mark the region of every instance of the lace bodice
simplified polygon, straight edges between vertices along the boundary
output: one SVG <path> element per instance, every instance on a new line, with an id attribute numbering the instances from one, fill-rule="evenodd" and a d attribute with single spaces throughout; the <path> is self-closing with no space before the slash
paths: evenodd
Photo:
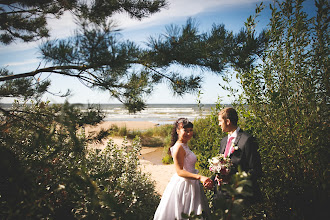
<path id="1" fill-rule="evenodd" d="M 195 168 L 195 163 L 197 162 L 197 158 L 195 154 L 190 150 L 188 145 L 183 143 L 182 144 L 184 151 L 185 149 L 186 154 L 184 160 L 184 162 L 183 169 L 192 173 L 198 173 L 198 172 Z M 170 148 L 172 156 L 174 151 L 174 150 L 181 144 L 176 144 Z"/>

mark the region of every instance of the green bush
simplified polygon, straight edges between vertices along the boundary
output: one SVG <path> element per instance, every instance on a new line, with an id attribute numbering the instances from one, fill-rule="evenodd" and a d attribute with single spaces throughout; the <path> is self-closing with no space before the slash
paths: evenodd
<path id="1" fill-rule="evenodd" d="M 264 175 L 260 183 L 264 197 L 264 202 L 246 211 L 253 216 L 258 212 L 265 211 L 268 219 L 324 219 L 329 218 L 327 207 L 329 200 L 328 194 L 329 166 L 329 93 L 329 22 L 329 2 L 321 0 L 316 2 L 317 14 L 313 17 L 307 15 L 303 10 L 303 1 L 275 1 L 271 8 L 272 14 L 267 35 L 270 41 L 265 45 L 266 50 L 260 54 L 260 63 L 248 71 L 237 68 L 237 76 L 243 93 L 234 105 L 245 119 L 244 123 L 257 138 L 259 143 Z M 250 18 L 247 28 L 250 32 L 250 38 L 254 37 L 254 20 Z"/>
<path id="2" fill-rule="evenodd" d="M 173 163 L 173 159 L 171 155 L 167 154 L 162 158 L 162 163 L 165 164 L 172 164 Z"/>
<path id="3" fill-rule="evenodd" d="M 171 130 L 172 126 L 170 125 L 164 124 L 166 125 L 161 125 L 156 127 L 145 130 L 128 130 L 126 126 L 120 128 L 117 126 L 112 126 L 109 130 L 105 131 L 102 131 L 97 135 L 96 139 L 104 138 L 111 135 L 116 136 L 126 137 L 129 139 L 133 139 L 137 136 L 139 136 L 140 137 L 142 146 L 151 147 L 156 147 L 165 146 L 169 143 L 168 139 L 171 132 Z"/>
<path id="4" fill-rule="evenodd" d="M 158 205 L 160 199 L 158 194 L 155 191 L 154 183 L 150 181 L 149 176 L 145 174 L 138 168 L 139 162 L 138 156 L 141 149 L 141 145 L 138 138 L 133 141 L 132 147 L 128 148 L 127 142 L 123 142 L 122 146 L 117 146 L 110 140 L 105 150 L 100 153 L 93 151 L 88 154 L 86 168 L 91 179 L 98 185 L 101 198 L 102 207 L 114 211 L 114 217 L 121 219 L 151 219 Z"/>
<path id="5" fill-rule="evenodd" d="M 198 159 L 198 161 L 196 164 L 197 169 L 206 174 L 208 174 L 208 159 L 214 156 L 219 152 L 221 139 L 224 137 L 220 126 L 218 126 L 218 115 L 219 109 L 223 107 L 218 102 L 215 107 L 211 111 L 210 115 L 203 118 L 199 118 L 194 121 L 194 137 L 190 140 L 189 145 L 196 155 Z"/>
<path id="6" fill-rule="evenodd" d="M 151 129 L 149 129 L 148 128 L 147 133 L 149 130 L 152 135 L 153 136 L 166 137 L 171 134 L 172 128 L 173 125 L 171 124 L 163 124 L 165 125 L 160 125 L 155 127 Z"/>
<path id="7" fill-rule="evenodd" d="M 111 218 L 122 219 L 151 219 L 159 202 L 159 198 L 150 179 L 138 169 L 138 153 L 141 146 L 138 141 L 134 141 L 132 148 L 128 149 L 125 144 L 119 148 L 110 142 L 106 150 L 100 153 L 87 151 L 84 133 L 77 133 L 78 124 L 83 124 L 83 118 L 89 115 L 84 115 L 76 108 L 67 104 L 49 106 L 45 103 L 21 106 L 17 104 L 9 111 L 16 117 L 0 116 L 3 122 L 0 126 L 0 175 L 1 179 L 0 186 L 0 219 L 107 219 Z"/>
<path id="8" fill-rule="evenodd" d="M 162 138 L 157 137 L 153 137 L 145 136 L 142 134 L 140 138 L 141 138 L 141 142 L 142 146 L 149 147 L 159 147 L 163 146 L 164 142 L 163 142 Z"/>

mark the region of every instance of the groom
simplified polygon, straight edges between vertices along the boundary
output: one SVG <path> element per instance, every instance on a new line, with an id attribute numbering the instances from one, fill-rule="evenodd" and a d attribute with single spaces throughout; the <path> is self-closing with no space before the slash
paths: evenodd
<path id="1" fill-rule="evenodd" d="M 233 163 L 234 167 L 229 175 L 236 173 L 239 165 L 242 171 L 244 171 L 250 175 L 250 179 L 252 182 L 252 189 L 253 195 L 250 202 L 257 202 L 260 198 L 260 190 L 258 185 L 257 180 L 261 175 L 262 172 L 260 156 L 258 152 L 258 145 L 254 138 L 250 135 L 242 130 L 237 124 L 238 120 L 238 116 L 236 110 L 232 108 L 225 108 L 218 113 L 219 126 L 221 126 L 222 131 L 228 133 L 228 135 L 222 139 L 219 153 L 224 154 L 230 158 Z"/>

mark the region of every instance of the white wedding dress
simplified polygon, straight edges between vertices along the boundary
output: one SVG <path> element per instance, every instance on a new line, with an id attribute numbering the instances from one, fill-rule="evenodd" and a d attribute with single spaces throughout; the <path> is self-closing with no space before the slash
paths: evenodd
<path id="1" fill-rule="evenodd" d="M 181 177 L 176 174 L 174 174 L 171 179 L 166 188 L 164 192 L 159 205 L 156 211 L 154 216 L 154 220 L 167 220 L 182 219 L 181 214 L 182 212 L 188 214 L 192 212 L 196 215 L 201 214 L 203 210 L 208 216 L 210 212 L 208 205 L 207 199 L 204 193 L 202 185 L 199 180 L 190 179 Z M 195 168 L 195 164 L 197 160 L 196 156 L 189 148 L 187 144 L 182 144 L 183 148 L 186 153 L 184 161 L 183 169 L 188 171 L 192 173 L 199 173 Z M 180 145 L 176 144 L 171 148 L 171 153 Z"/>

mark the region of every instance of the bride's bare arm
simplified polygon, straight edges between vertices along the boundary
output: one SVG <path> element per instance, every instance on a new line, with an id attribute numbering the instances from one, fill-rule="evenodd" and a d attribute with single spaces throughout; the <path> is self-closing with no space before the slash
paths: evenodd
<path id="1" fill-rule="evenodd" d="M 183 145 L 179 145 L 175 151 L 173 153 L 173 159 L 177 175 L 181 177 L 187 178 L 200 180 L 203 184 L 205 186 L 212 184 L 212 180 L 210 178 L 197 174 L 192 173 L 187 171 L 183 169 L 184 159 L 186 153 L 182 146 Z"/>

